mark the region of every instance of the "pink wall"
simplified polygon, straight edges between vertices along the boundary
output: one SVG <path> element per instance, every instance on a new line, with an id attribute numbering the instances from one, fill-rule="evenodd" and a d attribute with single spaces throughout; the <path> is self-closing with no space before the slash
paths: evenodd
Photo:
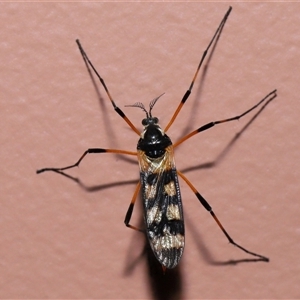
<path id="1" fill-rule="evenodd" d="M 237 122 L 221 125 L 193 138 L 176 149 L 176 162 L 212 206 L 225 227 L 236 241 L 247 248 L 270 257 L 270 263 L 242 263 L 228 266 L 227 261 L 251 258 L 229 244 L 217 226 L 186 185 L 181 182 L 186 224 L 186 249 L 177 271 L 167 273 L 163 279 L 157 274 L 151 278 L 148 262 L 143 252 L 144 242 L 143 235 L 126 228 L 123 222 L 138 176 L 138 168 L 134 158 L 127 161 L 115 155 L 92 155 L 84 160 L 80 168 L 68 173 L 79 177 L 88 186 L 117 183 L 112 187 L 89 193 L 70 180 L 53 173 L 35 174 L 37 168 L 72 164 L 89 147 L 121 148 L 134 151 L 138 137 L 113 110 L 102 87 L 100 92 L 104 102 L 100 104 L 75 42 L 79 38 L 94 64 L 105 80 L 115 100 L 137 127 L 141 128 L 142 110 L 123 107 L 141 100 L 147 107 L 150 100 L 165 92 L 153 111 L 165 126 L 189 85 L 201 55 L 230 4 L 222 3 L 1 3 L 0 58 L 1 149 L 0 250 L 0 298 L 87 298 L 134 299 L 151 298 L 159 288 L 157 281 L 171 289 L 176 285 L 178 298 L 299 298 L 300 251 L 299 234 L 299 130 L 300 8 L 298 3 L 232 3 L 233 9 L 209 66 L 201 91 L 198 80 L 192 95 L 168 134 L 175 141 L 185 133 L 210 121 L 234 116 L 251 107 L 274 88 L 278 88 L 278 95 L 243 133 L 213 168 L 188 169 L 216 160 L 234 137 L 251 119 L 255 112 Z M 138 205 L 131 223 L 139 225 L 141 212 Z"/>

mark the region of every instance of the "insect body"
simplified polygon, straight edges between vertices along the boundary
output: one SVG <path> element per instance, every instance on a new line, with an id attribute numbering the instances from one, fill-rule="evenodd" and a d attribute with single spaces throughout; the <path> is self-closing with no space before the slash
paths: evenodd
<path id="1" fill-rule="evenodd" d="M 159 97 L 151 101 L 149 114 L 147 112 L 147 118 L 142 120 L 142 124 L 145 126 L 137 146 L 137 153 L 140 169 L 140 173 L 144 211 L 144 217 L 147 235 L 152 249 L 156 257 L 161 264 L 168 268 L 172 268 L 177 265 L 182 255 L 184 247 L 184 226 L 182 205 L 177 173 L 174 160 L 173 150 L 173 146 L 171 141 L 158 124 L 158 119 L 151 116 L 151 109 Z M 141 104 L 137 107 L 145 108 Z"/>
<path id="2" fill-rule="evenodd" d="M 255 105 L 241 114 L 230 118 L 210 122 L 202 126 L 191 132 L 173 144 L 166 133 L 176 118 L 191 93 L 195 81 L 201 66 L 208 51 L 214 41 L 218 39 L 231 10 L 230 7 L 220 24 L 211 41 L 202 56 L 189 88 L 186 92 L 168 124 L 164 130 L 158 125 L 158 118 L 152 116 L 152 109 L 157 101 L 162 95 L 151 101 L 149 111 L 146 110 L 143 104 L 139 102 L 128 106 L 141 108 L 146 114 L 146 118 L 142 122 L 144 128 L 141 133 L 131 122 L 113 100 L 103 79 L 96 70 L 83 49 L 79 41 L 76 41 L 78 45 L 87 68 L 92 68 L 103 86 L 115 110 L 125 121 L 131 128 L 136 133 L 140 136 L 137 146 L 137 151 L 130 151 L 117 149 L 89 148 L 83 154 L 75 164 L 61 168 L 44 168 L 36 171 L 40 173 L 47 171 L 53 171 L 61 174 L 80 183 L 79 179 L 71 176 L 64 172 L 65 170 L 77 167 L 86 155 L 92 153 L 115 153 L 135 156 L 138 158 L 140 169 L 140 180 L 137 185 L 129 207 L 124 220 L 126 226 L 136 230 L 141 230 L 130 224 L 132 214 L 135 202 L 141 189 L 144 210 L 145 230 L 150 244 L 154 254 L 164 269 L 169 268 L 174 268 L 178 263 L 183 253 L 184 245 L 184 232 L 183 211 L 180 191 L 179 187 L 178 176 L 182 178 L 191 189 L 199 201 L 214 219 L 230 243 L 261 261 L 270 261 L 267 257 L 250 251 L 233 241 L 213 211 L 210 205 L 185 176 L 180 171 L 176 170 L 174 159 L 174 149 L 179 145 L 196 134 L 209 129 L 216 125 L 232 121 L 237 120 L 249 113 L 264 102 L 264 106 L 276 97 L 276 90 L 272 91 Z"/>

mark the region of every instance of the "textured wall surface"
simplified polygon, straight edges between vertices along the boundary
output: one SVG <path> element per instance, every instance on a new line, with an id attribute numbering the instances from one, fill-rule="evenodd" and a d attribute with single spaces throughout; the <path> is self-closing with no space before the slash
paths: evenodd
<path id="1" fill-rule="evenodd" d="M 108 154 L 88 155 L 79 168 L 67 173 L 78 178 L 87 186 L 96 188 L 89 192 L 67 178 L 54 173 L 35 174 L 36 170 L 43 167 L 61 167 L 74 163 L 88 147 L 97 147 L 135 150 L 138 137 L 114 111 L 102 86 L 97 94 L 78 50 L 75 39 L 79 38 L 90 58 L 105 80 L 114 100 L 140 130 L 144 113 L 140 110 L 123 106 L 140 101 L 147 106 L 152 99 L 165 92 L 152 111 L 165 127 L 189 85 L 201 56 L 230 4 L 220 3 L 1 3 L 0 58 L 0 165 L 0 241 L 0 298 L 102 298 L 117 299 L 282 298 L 299 298 L 300 251 L 299 202 L 299 134 L 300 7 L 298 3 L 231 3 L 233 9 L 204 75 L 200 72 L 192 94 L 168 134 L 175 141 L 191 130 L 211 121 L 230 117 L 245 111 L 274 89 L 278 88 L 278 96 L 252 121 L 255 111 L 238 121 L 220 125 L 192 138 L 175 151 L 177 165 L 207 200 L 233 239 L 248 249 L 270 257 L 270 263 L 246 261 L 253 258 L 230 245 L 218 227 L 183 181 L 181 185 L 186 223 L 186 248 L 179 267 L 163 276 L 145 247 L 144 235 L 124 227 L 123 221 L 138 178 L 138 166 L 135 158 Z M 131 223 L 141 227 L 141 207 L 138 203 Z"/>

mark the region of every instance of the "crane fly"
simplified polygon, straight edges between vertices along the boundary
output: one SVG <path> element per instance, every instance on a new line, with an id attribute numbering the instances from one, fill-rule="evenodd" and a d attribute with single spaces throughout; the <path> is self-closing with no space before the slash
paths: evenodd
<path id="1" fill-rule="evenodd" d="M 142 121 L 143 128 L 142 133 L 137 129 L 114 101 L 104 81 L 91 62 L 78 39 L 76 41 L 87 68 L 91 67 L 100 81 L 114 109 L 136 134 L 140 137 L 137 144 L 137 151 L 130 151 L 117 149 L 91 148 L 85 151 L 75 164 L 61 168 L 44 168 L 36 171 L 39 173 L 53 171 L 65 175 L 64 171 L 78 166 L 87 154 L 96 153 L 111 153 L 136 156 L 139 163 L 140 177 L 124 220 L 126 226 L 135 230 L 145 231 L 152 250 L 156 258 L 162 266 L 164 270 L 173 268 L 177 266 L 182 256 L 185 243 L 185 235 L 183 209 L 178 176 L 185 181 L 200 202 L 211 215 L 227 238 L 230 243 L 261 261 L 269 262 L 269 258 L 248 250 L 235 242 L 230 236 L 217 217 L 209 204 L 184 174 L 176 169 L 174 158 L 174 149 L 179 145 L 193 136 L 217 125 L 240 119 L 262 104 L 267 103 L 276 97 L 276 89 L 271 92 L 251 108 L 239 115 L 232 117 L 207 123 L 183 137 L 173 144 L 171 140 L 166 133 L 177 117 L 180 111 L 192 92 L 193 86 L 204 60 L 211 46 L 219 37 L 232 8 L 229 7 L 208 46 L 203 53 L 190 85 L 164 131 L 159 124 L 159 119 L 152 115 L 152 109 L 163 94 L 157 97 L 150 102 L 148 111 L 140 101 L 128 106 L 141 109 L 147 115 Z M 141 190 L 144 214 L 145 230 L 141 230 L 135 226 L 131 225 L 130 222 L 136 200 Z M 72 176 L 66 175 L 68 177 L 74 179 Z"/>

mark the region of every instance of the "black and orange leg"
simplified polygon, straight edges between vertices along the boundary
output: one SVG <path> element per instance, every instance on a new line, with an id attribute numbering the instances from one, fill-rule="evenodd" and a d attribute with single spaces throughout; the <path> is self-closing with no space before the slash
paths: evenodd
<path id="1" fill-rule="evenodd" d="M 277 96 L 276 92 L 276 88 L 266 96 L 255 105 L 254 106 L 243 113 L 237 116 L 226 119 L 211 122 L 204 125 L 193 131 L 185 136 L 175 143 L 174 144 L 174 148 L 176 147 L 188 139 L 197 134 L 208 129 L 209 129 L 218 124 L 224 123 L 236 120 L 238 120 L 249 113 L 260 105 L 264 102 L 266 104 L 271 101 Z"/>
<path id="2" fill-rule="evenodd" d="M 233 7 L 229 7 L 229 8 L 221 22 L 214 35 L 206 49 L 203 53 L 198 66 L 195 73 L 189 88 L 184 95 L 180 103 L 172 117 L 165 129 L 165 133 L 168 130 L 175 120 L 180 111 L 190 95 L 194 85 L 194 83 L 198 75 L 199 71 L 208 52 L 208 51 L 215 40 L 217 40 L 221 33 L 228 17 Z"/>
<path id="3" fill-rule="evenodd" d="M 86 150 L 76 163 L 62 168 L 46 168 L 40 169 L 35 172 L 38 174 L 47 171 L 61 172 L 71 168 L 78 167 L 80 163 L 87 154 L 94 153 L 110 153 L 121 154 L 137 156 L 137 152 L 123 150 L 113 149 L 93 148 L 89 148 L 91 149 Z"/>
<path id="4" fill-rule="evenodd" d="M 184 180 L 194 193 L 200 202 L 204 207 L 211 215 L 227 238 L 229 242 L 243 251 L 253 256 L 257 257 L 262 261 L 269 262 L 269 258 L 266 257 L 248 250 L 235 242 L 234 241 L 227 232 L 213 211 L 210 205 L 209 204 L 196 189 L 188 179 L 179 171 L 177 171 L 178 175 Z"/>
<path id="5" fill-rule="evenodd" d="M 128 223 L 130 222 L 134 207 L 137 197 L 141 187 L 141 183 L 139 181 L 136 187 L 135 191 L 128 209 L 126 214 L 124 222 L 126 226 L 132 229 L 139 231 L 144 232 L 144 231 Z"/>
<path id="6" fill-rule="evenodd" d="M 113 106 L 115 111 L 121 116 L 134 132 L 136 132 L 139 136 L 140 134 L 139 130 L 132 124 L 132 123 L 124 113 L 115 103 L 103 79 L 97 71 L 89 59 L 87 55 L 83 49 L 81 45 L 79 40 L 77 38 L 76 42 L 78 46 L 85 63 L 89 71 L 89 66 L 92 68 L 98 78 L 105 90 L 107 95 L 109 98 Z"/>

